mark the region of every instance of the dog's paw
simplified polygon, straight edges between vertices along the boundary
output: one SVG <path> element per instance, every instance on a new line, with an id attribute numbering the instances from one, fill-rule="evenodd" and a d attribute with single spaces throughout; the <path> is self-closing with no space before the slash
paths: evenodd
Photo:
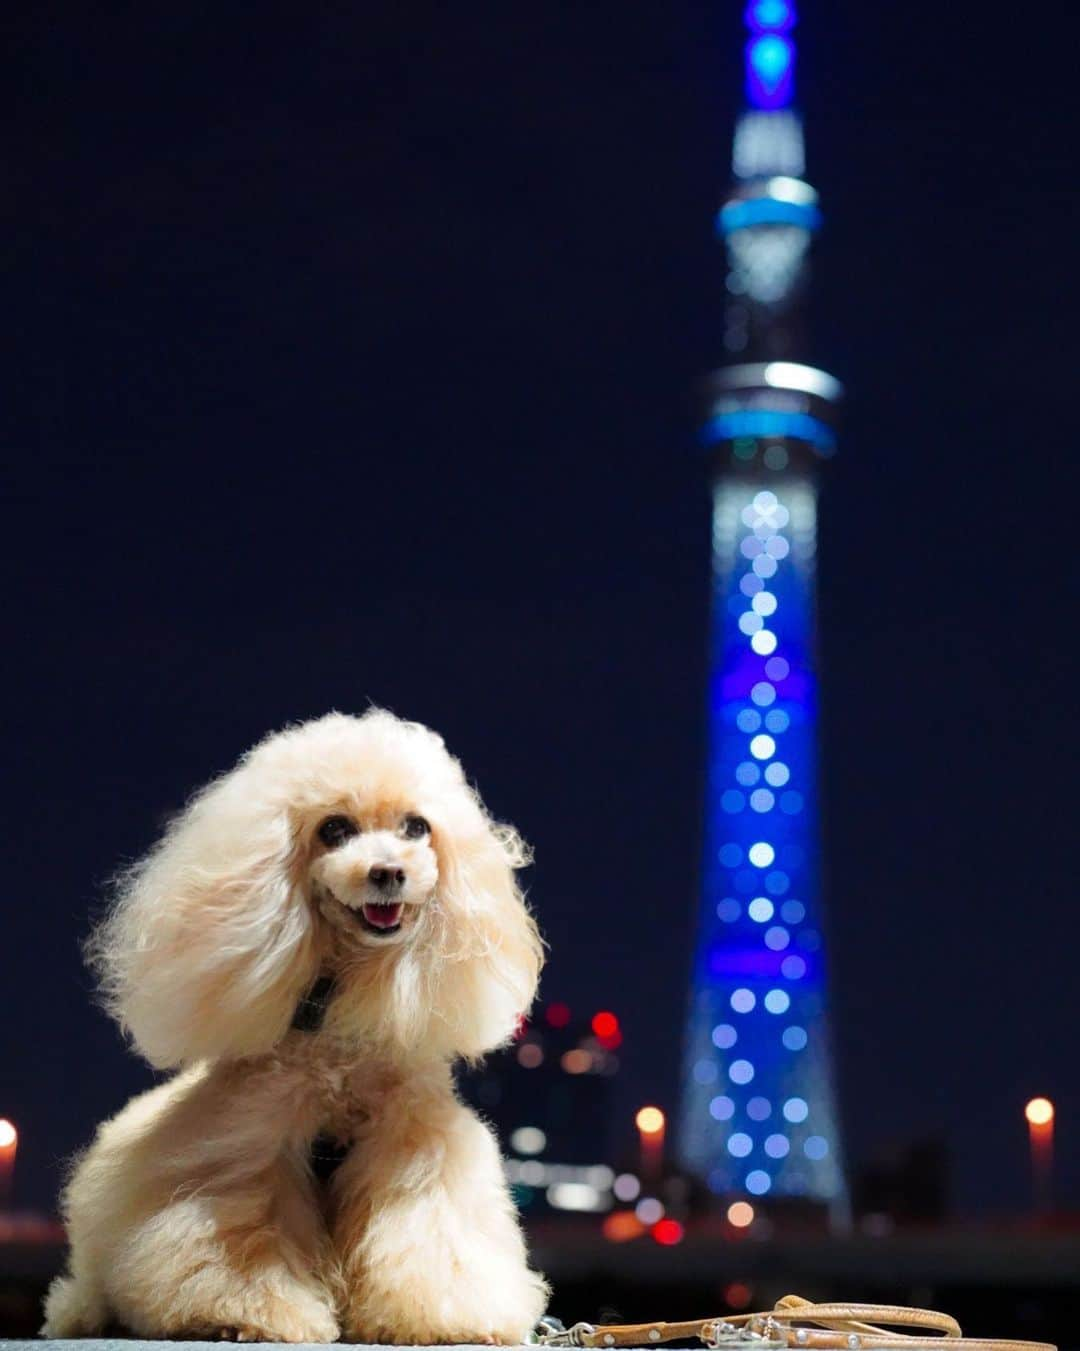
<path id="1" fill-rule="evenodd" d="M 331 1312 L 317 1307 L 301 1308 L 289 1301 L 276 1298 L 259 1300 L 260 1308 L 235 1313 L 231 1320 L 183 1330 L 185 1337 L 200 1340 L 244 1343 L 259 1342 L 286 1343 L 328 1343 L 337 1341 L 340 1335 L 338 1326 Z M 168 1334 L 175 1338 L 178 1334 L 173 1330 Z"/>

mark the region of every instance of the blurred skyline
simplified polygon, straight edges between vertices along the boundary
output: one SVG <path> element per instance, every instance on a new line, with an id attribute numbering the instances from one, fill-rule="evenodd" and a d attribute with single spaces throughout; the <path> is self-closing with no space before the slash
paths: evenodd
<path id="1" fill-rule="evenodd" d="M 309 6 L 248 14 L 203 5 L 102 14 L 64 1 L 16 10 L 6 61 L 6 255 L 11 311 L 2 346 L 10 393 L 1 413 L 9 480 L 3 537 L 13 589 L 7 687 L 11 860 L 0 968 L 6 1008 L 0 1051 L 0 1112 L 21 1128 L 15 1204 L 51 1206 L 62 1160 L 150 1077 L 92 1006 L 77 947 L 107 875 L 149 846 L 169 812 L 272 727 L 372 700 L 439 729 L 496 814 L 516 823 L 537 850 L 528 888 L 551 951 L 541 999 L 617 1012 L 626 1035 L 617 1090 L 625 1140 L 642 1101 L 674 1109 L 699 860 L 708 612 L 708 463 L 695 447 L 700 381 L 721 359 L 723 257 L 711 224 L 727 183 L 731 125 L 741 99 L 739 3 L 626 6 Z M 823 476 L 819 541 L 826 898 L 839 1095 L 852 1168 L 921 1137 L 945 1137 L 957 1213 L 1019 1212 L 1029 1200 L 1024 1102 L 1044 1093 L 1058 1104 L 1057 1203 L 1080 1210 L 1071 771 L 1078 747 L 1069 628 L 1078 579 L 1063 527 L 1076 480 L 1071 388 L 1077 352 L 1075 93 L 1060 64 L 1080 37 L 1080 13 L 1052 3 L 1035 20 L 951 8 L 803 2 L 798 40 L 809 166 L 827 221 L 814 253 L 812 359 L 849 389 L 837 460 Z"/>

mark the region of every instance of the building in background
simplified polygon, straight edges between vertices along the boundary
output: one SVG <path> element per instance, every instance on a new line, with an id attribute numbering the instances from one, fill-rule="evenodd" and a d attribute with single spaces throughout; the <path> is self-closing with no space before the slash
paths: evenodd
<path id="1" fill-rule="evenodd" d="M 516 1200 L 526 1216 L 547 1210 L 599 1213 L 611 1210 L 616 1172 L 610 1167 L 614 1077 L 618 1071 L 622 1034 L 617 1017 L 609 1011 L 599 1011 L 586 1018 L 575 1017 L 567 1005 L 557 1002 L 546 1005 L 533 1022 L 525 1023 L 513 1046 L 488 1058 L 479 1069 L 461 1075 L 462 1094 L 497 1130 Z"/>
<path id="2" fill-rule="evenodd" d="M 736 124 L 733 152 L 734 186 L 717 219 L 727 263 L 724 344 L 730 362 L 713 378 L 706 440 L 714 459 L 713 570 L 708 749 L 703 876 L 687 1030 L 678 1150 L 681 1164 L 730 1203 L 745 1204 L 806 1198 L 845 1211 L 845 1180 L 831 1075 L 817 802 L 818 699 L 814 636 L 816 497 L 819 465 L 835 452 L 834 409 L 841 389 L 833 376 L 806 364 L 803 322 L 808 250 L 821 220 L 816 193 L 805 180 L 802 124 L 794 106 L 796 12 L 793 0 L 751 0 L 745 11 L 746 106 Z"/>

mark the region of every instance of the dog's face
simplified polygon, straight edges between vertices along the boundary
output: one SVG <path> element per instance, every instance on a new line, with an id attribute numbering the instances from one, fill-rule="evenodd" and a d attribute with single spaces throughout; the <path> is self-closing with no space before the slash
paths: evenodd
<path id="1" fill-rule="evenodd" d="M 113 912 L 94 936 L 90 954 L 103 979 L 107 1004 L 153 1064 L 164 1066 L 264 1052 L 288 1035 L 299 999 L 328 968 L 338 979 L 338 1022 L 402 1052 L 474 1057 L 507 1039 L 533 996 L 543 954 L 539 936 L 516 883 L 515 871 L 526 863 L 526 850 L 513 828 L 493 822 L 438 735 L 379 709 L 356 718 L 336 713 L 270 736 L 191 800 L 154 849 L 121 879 Z"/>
<path id="2" fill-rule="evenodd" d="M 336 804 L 314 823 L 309 844 L 309 872 L 312 895 L 321 914 L 331 925 L 364 944 L 383 946 L 404 940 L 415 934 L 425 907 L 432 901 L 440 876 L 430 821 L 412 805 L 404 802 L 366 804 L 353 800 Z"/>

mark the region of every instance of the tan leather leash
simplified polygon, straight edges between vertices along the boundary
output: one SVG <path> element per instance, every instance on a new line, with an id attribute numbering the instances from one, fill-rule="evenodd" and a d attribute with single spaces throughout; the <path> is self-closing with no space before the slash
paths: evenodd
<path id="1" fill-rule="evenodd" d="M 658 1322 L 630 1325 L 593 1325 L 580 1322 L 567 1329 L 556 1327 L 538 1334 L 536 1340 L 542 1346 L 595 1348 L 642 1347 L 696 1336 L 706 1347 L 739 1349 L 752 1345 L 755 1351 L 805 1348 L 809 1351 L 952 1351 L 1058 1351 L 1052 1344 L 1019 1340 L 963 1337 L 959 1324 L 952 1316 L 933 1310 L 886 1305 L 842 1302 L 814 1303 L 795 1295 L 786 1295 L 767 1313 L 753 1313 L 680 1322 Z M 888 1329 L 905 1328 L 936 1335 L 915 1335 Z"/>

